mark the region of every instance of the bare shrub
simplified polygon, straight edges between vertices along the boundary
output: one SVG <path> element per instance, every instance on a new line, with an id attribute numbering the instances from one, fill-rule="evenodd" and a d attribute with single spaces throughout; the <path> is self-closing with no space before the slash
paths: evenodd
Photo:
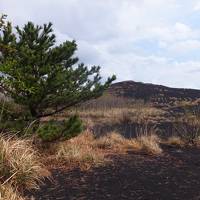
<path id="1" fill-rule="evenodd" d="M 199 139 L 200 135 L 200 117 L 196 115 L 190 113 L 186 113 L 183 117 L 178 119 L 174 124 L 174 126 L 175 134 L 184 139 L 187 143 L 192 144 L 193 144 Z"/>

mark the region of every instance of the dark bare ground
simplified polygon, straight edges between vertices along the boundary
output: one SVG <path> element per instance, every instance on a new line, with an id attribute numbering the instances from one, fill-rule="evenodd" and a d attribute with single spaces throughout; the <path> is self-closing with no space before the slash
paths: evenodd
<path id="1" fill-rule="evenodd" d="M 165 145 L 163 155 L 158 157 L 141 154 L 137 154 L 130 152 L 126 155 L 116 155 L 112 156 L 113 160 L 112 164 L 102 167 L 94 168 L 88 171 L 82 171 L 79 169 L 68 170 L 52 169 L 52 181 L 46 180 L 44 185 L 41 186 L 40 190 L 33 191 L 28 195 L 33 195 L 36 200 L 115 200 L 192 200 L 200 200 L 200 149 L 192 148 L 183 149 L 166 147 Z"/>

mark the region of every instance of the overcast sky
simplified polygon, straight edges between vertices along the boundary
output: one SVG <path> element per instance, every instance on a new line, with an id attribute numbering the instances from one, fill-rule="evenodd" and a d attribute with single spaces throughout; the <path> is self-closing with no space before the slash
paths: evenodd
<path id="1" fill-rule="evenodd" d="M 131 80 L 165 85 L 175 87 L 196 88 L 200 88 L 200 0 L 0 0 L 0 11 L 8 15 L 8 19 L 13 21 L 15 25 L 22 25 L 28 21 L 32 21 L 38 24 L 42 24 L 51 21 L 54 25 L 54 30 L 57 36 L 57 41 L 60 42 L 67 40 L 75 39 L 78 44 L 78 49 L 77 53 L 81 61 L 88 65 L 100 65 L 102 68 L 102 74 L 105 77 L 114 73 L 118 76 L 118 81 L 127 80 Z"/>

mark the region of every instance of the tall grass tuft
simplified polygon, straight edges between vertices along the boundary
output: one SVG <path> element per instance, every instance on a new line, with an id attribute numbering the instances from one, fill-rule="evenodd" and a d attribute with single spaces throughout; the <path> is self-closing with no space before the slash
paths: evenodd
<path id="1" fill-rule="evenodd" d="M 110 150 L 111 149 L 115 151 L 120 152 L 126 150 L 131 146 L 130 142 L 131 141 L 125 138 L 120 134 L 115 132 L 110 132 L 112 133 L 108 133 L 104 136 L 100 137 L 99 138 L 95 140 L 94 146 L 101 149 L 106 149 Z"/>
<path id="2" fill-rule="evenodd" d="M 148 153 L 151 154 L 157 155 L 162 153 L 162 150 L 159 144 L 160 142 L 160 140 L 158 136 L 154 134 L 150 135 L 143 135 L 139 136 L 135 139 L 135 143 L 137 143 L 137 144 L 139 148 L 139 149 L 143 150 Z"/>
<path id="3" fill-rule="evenodd" d="M 25 200 L 20 194 L 9 185 L 1 185 L 0 188 L 0 199 L 3 200 Z"/>
<path id="4" fill-rule="evenodd" d="M 73 165 L 75 163 L 79 165 L 79 167 L 83 168 L 87 167 L 88 168 L 95 165 L 102 165 L 105 161 L 106 160 L 103 153 L 102 152 L 95 149 L 93 145 L 95 140 L 93 134 L 90 132 L 86 131 L 78 136 L 62 143 L 58 145 L 57 152 L 57 159 L 59 160 L 63 160 L 69 164 Z"/>
<path id="5" fill-rule="evenodd" d="M 31 144 L 31 141 L 27 140 L 23 140 L 15 138 L 11 138 L 0 136 L 0 172 L 1 182 L 4 182 L 4 184 L 10 183 L 13 187 L 21 189 L 27 188 L 25 189 L 37 188 L 39 183 L 41 182 L 43 176 L 47 175 L 47 174 L 40 162 L 38 153 L 34 150 Z"/>

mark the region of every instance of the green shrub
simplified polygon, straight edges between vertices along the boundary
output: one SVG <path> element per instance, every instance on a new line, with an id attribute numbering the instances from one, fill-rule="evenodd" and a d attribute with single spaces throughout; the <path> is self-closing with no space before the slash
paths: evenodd
<path id="1" fill-rule="evenodd" d="M 76 136 L 83 131 L 83 126 L 82 122 L 79 118 L 78 116 L 73 116 L 68 119 L 68 120 L 61 122 L 56 121 L 52 120 L 41 125 L 40 126 L 37 131 L 38 136 L 45 142 L 49 142 L 54 141 L 61 138 L 68 139 L 69 139 Z"/>
<path id="2" fill-rule="evenodd" d="M 50 142 L 55 140 L 61 137 L 62 135 L 62 131 L 63 127 L 59 124 L 58 123 L 58 122 L 52 120 L 50 121 L 45 123 L 40 126 L 37 131 L 38 136 L 45 142 Z"/>
<path id="3" fill-rule="evenodd" d="M 63 134 L 64 138 L 69 139 L 76 136 L 83 131 L 84 127 L 83 129 L 83 124 L 81 119 L 76 115 L 71 117 L 65 122 L 64 123 L 64 129 Z"/>

